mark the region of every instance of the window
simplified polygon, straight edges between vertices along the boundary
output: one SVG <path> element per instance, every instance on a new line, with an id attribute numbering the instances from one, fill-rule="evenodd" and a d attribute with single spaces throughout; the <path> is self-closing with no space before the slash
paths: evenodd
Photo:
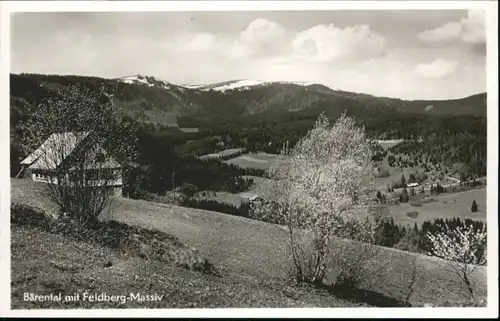
<path id="1" fill-rule="evenodd" d="M 98 180 L 99 178 L 99 174 L 97 170 L 89 170 L 86 174 L 86 178 L 89 180 Z"/>
<path id="2" fill-rule="evenodd" d="M 105 161 L 105 157 L 103 153 L 98 153 L 96 156 L 96 162 L 101 163 Z"/>
<path id="3" fill-rule="evenodd" d="M 102 178 L 108 180 L 115 179 L 116 177 L 113 170 L 109 169 L 104 169 L 100 172 L 102 173 Z"/>

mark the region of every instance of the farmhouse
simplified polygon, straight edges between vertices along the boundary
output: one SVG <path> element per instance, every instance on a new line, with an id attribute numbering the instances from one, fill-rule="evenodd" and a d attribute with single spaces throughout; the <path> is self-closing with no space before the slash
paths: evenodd
<path id="1" fill-rule="evenodd" d="M 31 154 L 21 162 L 21 173 L 25 176 L 31 176 L 32 181 L 42 182 L 52 184 L 58 184 L 58 175 L 62 175 L 72 183 L 72 176 L 80 182 L 83 180 L 87 186 L 95 188 L 107 188 L 111 194 L 118 196 L 122 196 L 122 170 L 121 166 L 114 158 L 110 156 L 102 146 L 96 146 L 90 143 L 89 132 L 65 132 L 63 133 L 54 133 L 50 136 Z M 84 171 L 83 175 L 77 175 L 76 162 L 75 163 L 76 155 L 84 155 L 85 160 Z"/>

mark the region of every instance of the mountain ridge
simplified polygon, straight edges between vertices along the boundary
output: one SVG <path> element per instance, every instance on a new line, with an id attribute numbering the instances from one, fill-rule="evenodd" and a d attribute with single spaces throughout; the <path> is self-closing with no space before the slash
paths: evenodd
<path id="1" fill-rule="evenodd" d="M 140 73 L 130 76 L 118 77 L 114 78 L 108 78 L 128 83 L 133 83 L 129 80 L 131 76 L 140 79 L 150 79 L 179 87 L 183 87 L 189 89 L 193 89 L 203 91 L 207 91 L 211 90 L 225 92 L 223 91 L 238 89 L 242 88 L 247 89 L 251 87 L 280 84 L 285 85 L 294 85 L 306 87 L 315 86 L 320 86 L 335 91 L 347 92 L 353 94 L 369 96 L 384 99 L 393 99 L 407 102 L 422 101 L 431 101 L 435 102 L 448 101 L 456 101 L 479 95 L 487 94 L 484 92 L 480 92 L 456 98 L 438 99 L 426 99 L 422 98 L 416 99 L 405 99 L 397 97 L 382 96 L 354 91 L 345 90 L 320 83 L 300 81 L 275 81 L 251 79 L 236 79 L 212 83 L 200 84 L 175 84 L 154 76 L 149 76 Z M 139 81 L 133 81 L 137 84 L 143 83 L 148 84 L 151 88 L 153 84 L 138 80 Z M 229 88 L 222 88 L 226 86 Z"/>
<path id="2" fill-rule="evenodd" d="M 294 114 L 315 118 L 321 111 L 330 111 L 334 114 L 347 109 L 365 117 L 370 115 L 382 113 L 425 114 L 429 115 L 486 117 L 486 92 L 459 99 L 447 100 L 402 100 L 397 98 L 379 97 L 368 94 L 345 91 L 319 84 L 292 82 L 265 82 L 236 80 L 206 85 L 178 85 L 153 77 L 139 74 L 115 78 L 107 78 L 64 75 L 18 74 L 10 74 L 11 107 L 21 112 L 29 106 L 38 104 L 43 98 L 54 94 L 58 86 L 73 84 L 79 84 L 93 88 L 106 85 L 114 95 L 117 106 L 129 117 L 139 122 L 178 128 L 180 119 L 186 118 L 208 120 L 216 118 L 229 122 L 236 117 L 245 117 L 262 114 L 264 120 L 268 114 L 279 120 Z"/>

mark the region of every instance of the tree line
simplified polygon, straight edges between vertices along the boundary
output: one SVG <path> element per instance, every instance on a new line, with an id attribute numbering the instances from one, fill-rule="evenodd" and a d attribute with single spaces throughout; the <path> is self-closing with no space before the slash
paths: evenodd
<path id="1" fill-rule="evenodd" d="M 416 223 L 412 226 L 395 223 L 393 217 L 379 220 L 376 232 L 376 244 L 386 247 L 395 248 L 400 250 L 424 254 L 427 254 L 431 251 L 432 247 L 427 237 L 428 234 L 448 233 L 449 231 L 472 226 L 473 231 L 479 231 L 486 227 L 486 223 L 477 220 L 454 218 L 437 218 L 431 221 L 429 220 L 423 222 L 420 226 Z"/>

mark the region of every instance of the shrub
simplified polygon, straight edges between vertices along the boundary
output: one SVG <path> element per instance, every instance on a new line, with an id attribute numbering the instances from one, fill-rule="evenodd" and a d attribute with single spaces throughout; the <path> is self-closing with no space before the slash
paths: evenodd
<path id="1" fill-rule="evenodd" d="M 390 173 L 388 169 L 383 169 L 381 170 L 375 174 L 376 177 L 381 178 L 385 178 L 390 176 Z"/>
<path id="2" fill-rule="evenodd" d="M 437 200 L 433 198 L 423 198 L 425 199 L 421 200 L 421 202 L 426 204 L 434 202 L 438 201 Z"/>
<path id="3" fill-rule="evenodd" d="M 418 211 L 410 211 L 412 212 L 407 212 L 406 215 L 411 218 L 415 218 L 414 219 L 418 217 L 419 213 Z"/>
<path id="4" fill-rule="evenodd" d="M 242 203 L 239 207 L 229 204 L 220 202 L 213 200 L 200 200 L 189 198 L 191 199 L 186 199 L 182 202 L 182 206 L 201 209 L 223 213 L 237 216 L 248 217 L 249 215 L 249 206 L 247 202 Z"/>
<path id="5" fill-rule="evenodd" d="M 40 229 L 41 230 L 50 232 L 54 225 L 54 220 L 43 209 L 38 207 L 34 207 L 22 204 L 12 203 L 11 206 L 10 220 L 11 224 L 21 226 Z"/>
<path id="6" fill-rule="evenodd" d="M 359 242 L 354 242 L 350 245 L 337 246 L 333 253 L 331 262 L 332 268 L 331 284 L 335 291 L 347 291 L 360 288 L 362 285 L 367 286 L 372 282 L 376 281 L 377 272 L 375 269 L 374 258 L 378 253 L 378 248 L 370 244 Z"/>

